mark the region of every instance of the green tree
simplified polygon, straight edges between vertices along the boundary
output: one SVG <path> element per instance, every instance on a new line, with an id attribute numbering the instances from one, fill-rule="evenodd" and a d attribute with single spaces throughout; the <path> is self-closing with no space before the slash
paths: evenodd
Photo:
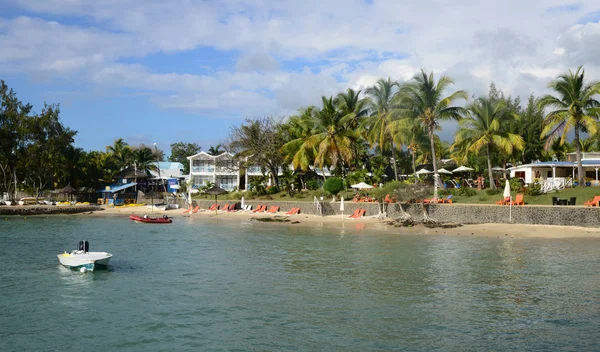
<path id="1" fill-rule="evenodd" d="M 340 192 L 344 189 L 343 181 L 341 178 L 337 177 L 330 177 L 324 182 L 323 189 L 328 192 L 335 197 Z"/>
<path id="2" fill-rule="evenodd" d="M 130 164 L 133 158 L 132 151 L 127 142 L 123 138 L 119 138 L 113 142 L 114 144 L 106 147 L 106 151 L 110 153 L 118 170 L 122 169 Z"/>
<path id="3" fill-rule="evenodd" d="M 560 136 L 560 143 L 564 144 L 568 133 L 573 129 L 577 161 L 579 185 L 584 185 L 584 175 L 581 158 L 580 132 L 585 132 L 592 136 L 597 133 L 597 119 L 600 112 L 600 102 L 593 97 L 600 94 L 600 83 L 594 82 L 586 85 L 584 81 L 584 69 L 580 66 L 574 73 L 570 69 L 568 74 L 563 74 L 547 86 L 554 91 L 556 95 L 544 95 L 539 102 L 539 107 L 543 109 L 551 109 L 544 119 L 544 126 L 541 137 L 547 137 L 546 148 L 556 139 Z"/>
<path id="4" fill-rule="evenodd" d="M 413 81 L 402 86 L 396 101 L 399 106 L 397 113 L 401 116 L 411 117 L 418 121 L 428 135 L 430 142 L 434 175 L 437 175 L 437 167 L 434 138 L 436 129 L 439 129 L 439 123 L 444 120 L 452 119 L 459 120 L 465 109 L 452 105 L 457 101 L 463 99 L 466 101 L 468 98 L 466 91 L 460 90 L 453 93 L 445 97 L 443 95 L 446 89 L 454 83 L 452 79 L 446 76 L 441 77 L 436 83 L 433 73 L 427 75 L 422 69 L 421 72 L 414 77 Z M 438 188 L 440 184 L 440 180 L 438 176 L 434 184 L 434 197 L 438 197 Z"/>
<path id="5" fill-rule="evenodd" d="M 287 137 L 287 142 L 282 146 L 282 150 L 286 162 L 292 163 L 294 169 L 299 168 L 306 171 L 310 166 L 314 165 L 315 159 L 317 152 L 316 147 L 307 143 L 308 139 L 312 137 L 315 126 L 315 122 L 313 116 L 314 107 L 310 107 L 300 111 L 299 115 L 291 116 L 288 120 L 282 127 L 283 135 Z"/>
<path id="6" fill-rule="evenodd" d="M 505 113 L 505 104 L 502 100 L 498 100 L 488 97 L 479 97 L 475 102 L 468 106 L 466 116 L 459 121 L 459 129 L 455 136 L 455 143 L 460 144 L 465 140 L 468 145 L 468 150 L 475 153 L 483 151 L 487 157 L 487 162 L 488 174 L 491 188 L 496 190 L 496 186 L 493 177 L 491 157 L 492 153 L 501 152 L 511 154 L 514 148 L 521 150 L 525 147 L 523 139 L 520 135 L 512 133 L 507 129 L 511 120 L 517 119 L 517 115 Z"/>
<path id="7" fill-rule="evenodd" d="M 177 142 L 170 145 L 171 151 L 170 155 L 168 159 L 171 162 L 179 162 L 184 166 L 183 173 L 188 175 L 190 172 L 190 163 L 187 157 L 197 154 L 201 151 L 201 147 L 198 144 L 194 143 Z"/>
<path id="8" fill-rule="evenodd" d="M 25 160 L 25 148 L 27 141 L 27 136 L 26 125 L 33 107 L 29 104 L 23 104 L 17 97 L 16 93 L 6 85 L 4 81 L 0 79 L 0 165 L 2 169 L 4 180 L 4 186 L 7 192 L 15 199 L 17 190 L 18 180 L 18 166 L 19 160 Z"/>
<path id="9" fill-rule="evenodd" d="M 339 167 L 343 170 L 345 165 L 350 163 L 353 155 L 352 150 L 352 143 L 357 141 L 357 132 L 346 127 L 343 117 L 336 108 L 333 102 L 333 98 L 322 97 L 323 108 L 319 109 L 315 109 L 313 114 L 315 125 L 314 124 L 313 135 L 306 140 L 307 148 L 316 148 L 315 165 L 321 168 L 330 167 Z"/>
<path id="10" fill-rule="evenodd" d="M 235 153 L 238 160 L 243 166 L 250 166 L 254 165 L 259 167 L 263 170 L 268 170 L 276 185 L 278 185 L 278 172 L 284 161 L 284 156 L 281 150 L 285 140 L 282 127 L 281 119 L 276 119 L 270 116 L 254 119 L 248 119 L 240 126 L 233 126 L 229 137 L 230 141 L 227 149 Z"/>
<path id="11" fill-rule="evenodd" d="M 392 108 L 392 102 L 396 93 L 397 83 L 388 78 L 387 80 L 380 79 L 375 86 L 367 88 L 365 92 L 370 98 L 372 115 L 365 121 L 364 127 L 367 132 L 366 136 L 367 140 L 371 146 L 378 145 L 383 156 L 384 151 L 390 148 L 392 152 L 392 157 L 395 161 L 396 159 L 394 142 L 389 125 L 393 120 L 395 115 L 391 114 Z M 396 162 L 393 163 L 395 178 L 397 182 L 398 176 Z"/>
<path id="12" fill-rule="evenodd" d="M 209 155 L 216 156 L 221 154 L 225 152 L 224 150 L 220 149 L 221 145 L 219 144 L 215 146 L 213 146 L 211 145 L 208 150 L 207 152 Z"/>

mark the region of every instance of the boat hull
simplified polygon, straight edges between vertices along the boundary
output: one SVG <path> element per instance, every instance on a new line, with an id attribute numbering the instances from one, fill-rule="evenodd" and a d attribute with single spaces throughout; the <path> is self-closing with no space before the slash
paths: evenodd
<path id="1" fill-rule="evenodd" d="M 168 218 L 155 218 L 151 217 L 145 218 L 140 216 L 134 215 L 130 215 L 129 218 L 137 223 L 141 223 L 160 224 L 167 224 L 172 223 L 172 219 Z"/>
<path id="2" fill-rule="evenodd" d="M 77 269 L 85 268 L 86 270 L 93 271 L 98 268 L 106 268 L 109 262 L 112 257 L 112 254 L 105 252 L 85 252 L 77 252 L 58 254 L 59 263 L 68 268 L 73 269 Z"/>

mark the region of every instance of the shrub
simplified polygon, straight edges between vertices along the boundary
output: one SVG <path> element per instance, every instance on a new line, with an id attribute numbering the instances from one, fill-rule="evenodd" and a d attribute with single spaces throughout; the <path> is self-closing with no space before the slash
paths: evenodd
<path id="1" fill-rule="evenodd" d="M 237 200 L 239 200 L 244 196 L 243 192 L 233 192 L 231 193 L 230 194 L 230 198 Z"/>
<path id="2" fill-rule="evenodd" d="M 308 190 L 312 190 L 314 191 L 319 189 L 320 187 L 317 181 L 315 180 L 311 180 L 306 183 L 306 186 Z"/>
<path id="3" fill-rule="evenodd" d="M 497 188 L 498 189 L 491 189 L 491 188 L 486 190 L 486 194 L 492 196 L 498 194 L 503 192 L 501 190 Z"/>
<path id="4" fill-rule="evenodd" d="M 280 192 L 280 190 L 278 186 L 271 186 L 267 188 L 266 193 L 268 195 L 272 195 Z"/>
<path id="5" fill-rule="evenodd" d="M 438 193 L 439 193 L 440 197 L 441 196 L 455 195 L 456 192 L 455 189 L 449 188 L 443 188 L 445 189 L 440 189 Z"/>
<path id="6" fill-rule="evenodd" d="M 474 190 L 470 188 L 466 187 L 461 187 L 460 189 L 459 187 L 458 193 L 459 195 L 464 196 L 471 197 L 477 194 L 478 193 Z"/>
<path id="7" fill-rule="evenodd" d="M 525 190 L 525 195 L 532 196 L 537 196 L 542 194 L 542 190 L 541 184 L 537 183 L 532 183 L 534 184 L 530 184 Z"/>
<path id="8" fill-rule="evenodd" d="M 520 191 L 523 186 L 523 181 L 519 178 L 515 178 L 517 177 L 510 179 L 510 181 L 509 182 L 511 191 L 517 192 Z"/>
<path id="9" fill-rule="evenodd" d="M 336 196 L 339 192 L 343 190 L 343 182 L 341 178 L 337 177 L 329 177 L 325 182 L 323 186 L 323 189 L 331 194 L 331 195 Z"/>

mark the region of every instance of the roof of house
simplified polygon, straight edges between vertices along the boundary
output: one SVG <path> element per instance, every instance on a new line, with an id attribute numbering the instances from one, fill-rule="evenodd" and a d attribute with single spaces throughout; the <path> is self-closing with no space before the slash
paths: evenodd
<path id="1" fill-rule="evenodd" d="M 207 153 L 203 151 L 191 156 L 188 156 L 187 159 L 191 159 L 201 156 L 207 157 L 213 159 L 219 158 L 225 155 L 226 155 L 231 157 L 235 155 L 228 152 L 224 152 L 218 155 L 214 156 Z"/>
<path id="2" fill-rule="evenodd" d="M 509 170 L 513 170 L 521 168 L 535 168 L 533 167 L 541 168 L 564 167 L 577 167 L 577 162 L 559 161 L 547 161 L 545 162 L 541 162 L 526 164 L 519 165 L 509 168 Z M 585 167 L 600 167 L 600 160 L 582 160 L 582 165 Z"/>

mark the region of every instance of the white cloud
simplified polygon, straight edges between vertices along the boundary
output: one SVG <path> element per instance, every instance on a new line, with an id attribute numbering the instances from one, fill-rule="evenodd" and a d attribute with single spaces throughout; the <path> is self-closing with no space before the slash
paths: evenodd
<path id="1" fill-rule="evenodd" d="M 575 6 L 561 0 L 549 0 L 541 3 L 511 0 L 490 3 L 475 0 L 446 4 L 431 0 L 404 2 L 393 0 L 379 0 L 371 4 L 358 0 L 303 1 L 287 0 L 194 2 L 186 0 L 160 1 L 113 0 L 97 1 L 71 0 L 22 0 L 19 5 L 41 17 L 0 18 L 0 70 L 82 80 L 104 87 L 123 87 L 140 91 L 161 108 L 201 112 L 221 111 L 227 115 L 256 115 L 284 113 L 312 104 L 319 105 L 321 95 L 332 95 L 349 87 L 362 89 L 385 77 L 406 81 L 422 68 L 454 77 L 456 89 L 466 89 L 472 94 L 483 94 L 492 80 L 508 94 L 528 96 L 531 92 L 543 93 L 550 79 L 570 68 L 584 64 L 589 75 L 600 72 L 600 24 L 592 22 L 578 25 L 578 21 L 597 9 L 591 0 L 578 2 Z M 188 67 L 166 66 L 173 63 L 168 56 L 192 51 L 201 48 L 211 48 L 234 56 L 232 66 L 206 70 L 202 74 Z M 131 63 L 155 53 L 166 54 L 161 67 Z"/>

